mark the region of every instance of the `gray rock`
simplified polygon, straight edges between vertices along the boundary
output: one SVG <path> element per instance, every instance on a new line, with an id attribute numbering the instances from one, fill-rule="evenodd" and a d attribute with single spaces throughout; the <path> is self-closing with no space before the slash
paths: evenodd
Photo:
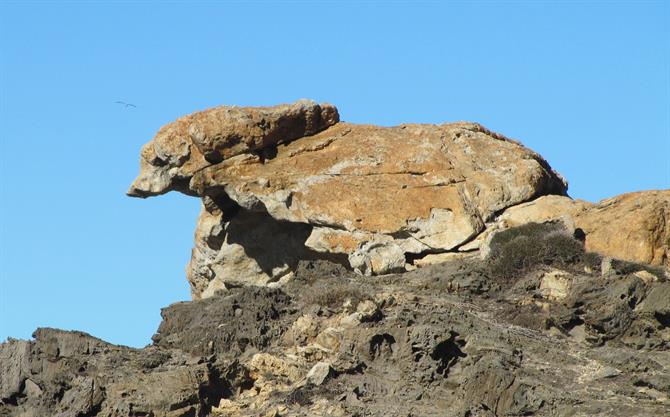
<path id="1" fill-rule="evenodd" d="M 306 377 L 307 382 L 317 386 L 321 385 L 330 377 L 334 375 L 333 370 L 330 363 L 326 362 L 319 362 L 312 367 L 308 373 Z"/>

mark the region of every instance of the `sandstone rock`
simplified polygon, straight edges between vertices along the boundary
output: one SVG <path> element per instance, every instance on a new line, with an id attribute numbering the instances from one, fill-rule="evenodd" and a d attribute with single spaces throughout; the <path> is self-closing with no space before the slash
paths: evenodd
<path id="1" fill-rule="evenodd" d="M 444 252 L 446 253 L 434 254 L 429 254 L 421 258 L 414 261 L 414 265 L 421 267 L 452 261 L 466 259 L 470 257 L 474 256 L 473 253 L 463 252 Z"/>
<path id="2" fill-rule="evenodd" d="M 587 250 L 604 254 L 617 258 L 631 261 L 670 267 L 670 190 L 660 190 L 629 193 L 604 200 L 575 215 L 575 224 L 585 232 L 586 238 L 585 244 Z"/>
<path id="3" fill-rule="evenodd" d="M 478 125 L 463 123 L 447 125 L 408 125 L 392 128 L 361 126 L 340 123 L 316 135 L 298 140 L 278 148 L 276 157 L 263 163 L 244 157 L 233 158 L 198 172 L 191 182 L 192 189 L 202 196 L 223 191 L 243 208 L 253 211 L 267 211 L 273 218 L 360 233 L 352 239 L 366 233 L 377 235 L 405 235 L 399 241 L 411 250 L 418 251 L 429 248 L 450 249 L 477 234 L 494 212 L 545 193 L 565 191 L 565 185 L 540 157 L 516 143 L 487 131 Z M 497 155 L 495 161 L 490 158 L 491 153 Z"/>
<path id="4" fill-rule="evenodd" d="M 566 196 L 549 195 L 540 197 L 532 201 L 521 204 L 510 208 L 506 210 L 499 216 L 498 220 L 505 227 L 513 227 L 533 222 L 541 223 L 562 217 L 572 218 L 592 206 L 592 204 L 581 200 L 574 200 Z"/>
<path id="5" fill-rule="evenodd" d="M 218 203 L 211 199 L 205 197 L 195 234 L 195 245 L 186 273 L 194 298 L 207 298 L 226 288 L 226 283 L 236 285 L 243 283 L 257 285 L 265 285 L 279 281 L 290 274 L 299 260 L 309 258 L 309 251 L 303 244 L 310 232 L 310 228 L 303 224 L 277 221 L 266 214 L 242 210 L 235 206 L 233 202 L 219 199 Z"/>
<path id="6" fill-rule="evenodd" d="M 670 190 L 627 194 L 595 204 L 565 197 L 567 185 L 540 156 L 513 141 L 471 122 L 436 125 L 403 125 L 389 128 L 340 122 L 335 107 L 302 100 L 290 105 L 261 108 L 221 107 L 187 116 L 163 128 L 142 152 L 143 167 L 129 194 L 142 197 L 175 190 L 203 198 L 203 208 L 196 227 L 195 244 L 187 274 L 194 298 L 209 297 L 231 286 L 244 284 L 281 286 L 288 282 L 299 260 L 319 258 L 337 262 L 364 275 L 381 275 L 409 270 L 450 257 L 447 253 L 478 251 L 485 257 L 487 243 L 496 231 L 527 223 L 560 219 L 569 231 L 575 230 L 585 242 L 587 250 L 622 259 L 668 266 L 670 246 Z"/>
<path id="7" fill-rule="evenodd" d="M 332 352 L 337 351 L 340 345 L 342 333 L 339 328 L 328 327 L 318 334 L 315 341 L 315 345 L 320 349 Z"/>
<path id="8" fill-rule="evenodd" d="M 608 277 L 616 273 L 613 267 L 613 261 L 611 257 L 605 256 L 601 261 L 601 275 L 604 277 Z"/>
<path id="9" fill-rule="evenodd" d="M 645 270 L 640 270 L 642 271 L 638 271 L 633 274 L 634 275 L 642 280 L 646 283 L 649 284 L 649 283 L 658 281 L 659 279 L 657 276 Z"/>
<path id="10" fill-rule="evenodd" d="M 360 320 L 364 322 L 371 321 L 378 319 L 381 313 L 377 305 L 374 301 L 370 300 L 364 300 L 358 303 L 357 312 L 360 316 Z"/>
<path id="11" fill-rule="evenodd" d="M 143 197 L 162 194 L 173 189 L 188 193 L 187 184 L 191 176 L 200 169 L 227 158 L 247 152 L 259 150 L 298 138 L 316 133 L 338 122 L 339 116 L 335 107 L 328 104 L 319 105 L 311 100 L 300 100 L 294 103 L 270 107 L 250 107 L 222 106 L 185 116 L 161 128 L 152 141 L 146 144 L 142 149 L 140 163 L 140 174 L 130 187 L 128 194 L 132 196 Z"/>
<path id="12" fill-rule="evenodd" d="M 349 263 L 354 270 L 365 275 L 380 275 L 404 270 L 405 264 L 405 253 L 399 245 L 394 242 L 378 243 L 374 242 L 366 242 L 348 256 Z"/>
<path id="13" fill-rule="evenodd" d="M 194 297 L 210 296 L 231 282 L 261 285 L 276 282 L 295 268 L 296 260 L 318 257 L 339 262 L 366 275 L 381 275 L 405 270 L 408 254 L 451 252 L 476 237 L 497 212 L 546 194 L 565 195 L 566 183 L 538 154 L 473 122 L 436 125 L 404 125 L 390 128 L 340 123 L 335 107 L 303 101 L 294 104 L 267 108 L 217 108 L 185 117 L 162 129 L 142 153 L 142 171 L 128 194 L 142 197 L 176 190 L 203 198 L 204 205 L 196 232 L 196 243 L 187 273 Z"/>
<path id="14" fill-rule="evenodd" d="M 252 378 L 257 380 L 264 377 L 263 375 L 271 374 L 275 377 L 279 377 L 288 384 L 292 384 L 298 382 L 303 374 L 301 376 L 300 364 L 266 353 L 257 353 L 252 357 L 247 366 L 252 372 Z"/>
<path id="15" fill-rule="evenodd" d="M 561 196 L 544 196 L 530 202 L 511 207 L 501 214 L 492 228 L 511 227 L 531 222 L 541 222 L 562 217 L 571 219 L 575 227 L 581 230 L 585 237 L 586 250 L 620 259 L 656 265 L 670 266 L 670 190 L 659 190 L 623 194 L 594 204 Z"/>

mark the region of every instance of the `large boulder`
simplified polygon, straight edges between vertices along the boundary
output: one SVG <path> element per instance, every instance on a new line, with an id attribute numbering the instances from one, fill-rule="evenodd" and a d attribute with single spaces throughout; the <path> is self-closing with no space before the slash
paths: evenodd
<path id="1" fill-rule="evenodd" d="M 670 190 L 660 190 L 629 193 L 604 200 L 590 207 L 586 211 L 576 213 L 575 224 L 584 231 L 586 237 L 585 241 L 587 250 L 602 253 L 614 257 L 644 263 L 662 265 L 670 268 Z"/>
<path id="2" fill-rule="evenodd" d="M 335 107 L 302 100 L 292 105 L 262 108 L 221 107 L 181 119 L 165 127 L 143 150 L 140 174 L 128 194 L 143 197 L 173 190 L 203 197 L 204 205 L 196 234 L 196 246 L 187 271 L 195 297 L 208 296 L 232 281 L 266 284 L 288 277 L 299 259 L 314 257 L 334 260 L 367 275 L 384 274 L 405 269 L 407 258 L 453 251 L 478 236 L 498 212 L 543 195 L 566 195 L 567 184 L 538 154 L 513 141 L 474 123 L 380 127 L 339 122 Z"/>

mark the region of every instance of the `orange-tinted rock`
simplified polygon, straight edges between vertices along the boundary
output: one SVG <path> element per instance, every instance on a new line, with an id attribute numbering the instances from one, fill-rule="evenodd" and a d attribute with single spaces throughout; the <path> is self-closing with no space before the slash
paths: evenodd
<path id="1" fill-rule="evenodd" d="M 390 128 L 340 123 L 320 133 L 279 147 L 274 158 L 263 162 L 256 158 L 239 156 L 199 171 L 191 182 L 191 189 L 201 195 L 224 192 L 248 211 L 265 211 L 278 220 L 306 223 L 339 231 L 339 238 L 320 233 L 327 240 L 317 243 L 320 248 L 327 248 L 329 240 L 334 242 L 333 251 L 352 246 L 351 242 L 377 235 L 392 236 L 405 252 L 453 249 L 479 233 L 487 220 L 497 211 L 547 193 L 564 193 L 565 184 L 538 155 L 517 143 L 490 133 L 478 125 L 463 123 L 440 125 L 407 125 Z M 342 231 L 354 233 L 346 239 L 351 243 L 342 246 Z"/>
<path id="2" fill-rule="evenodd" d="M 261 150 L 267 147 L 316 133 L 338 122 L 340 118 L 336 108 L 328 103 L 320 105 L 310 100 L 299 100 L 294 103 L 268 107 L 251 107 L 221 106 L 182 117 L 160 129 L 154 138 L 141 149 L 140 173 L 128 191 L 128 196 L 145 197 L 162 194 L 171 190 L 176 190 L 188 193 L 186 185 L 191 176 L 200 169 L 227 158 L 244 153 Z"/>
<path id="3" fill-rule="evenodd" d="M 604 200 L 592 206 L 587 210 L 578 212 L 575 217 L 575 224 L 586 233 L 586 249 L 613 257 L 626 260 L 670 267 L 670 190 L 659 190 L 628 193 Z"/>
<path id="4" fill-rule="evenodd" d="M 566 216 L 572 221 L 575 227 L 581 229 L 585 235 L 586 250 L 596 252 L 615 258 L 643 263 L 670 266 L 670 190 L 658 190 L 628 193 L 604 200 L 595 204 L 562 196 L 544 196 L 533 201 L 510 208 L 503 213 L 492 227 L 512 227 L 531 222 L 541 222 Z"/>
<path id="5" fill-rule="evenodd" d="M 453 250 L 475 238 L 500 211 L 547 194 L 565 194 L 567 184 L 539 155 L 512 140 L 491 132 L 477 124 L 463 122 L 439 125 L 412 124 L 390 127 L 338 123 L 337 110 L 331 106 L 302 101 L 297 103 L 269 108 L 218 108 L 188 116 L 161 130 L 143 153 L 143 170 L 131 189 L 131 195 L 148 196 L 174 189 L 214 200 L 230 200 L 239 206 L 239 214 L 225 220 L 214 212 L 203 211 L 200 223 L 206 230 L 196 233 L 196 247 L 189 269 L 189 278 L 196 296 L 210 293 L 232 279 L 259 284 L 271 282 L 289 272 L 302 245 L 306 254 L 338 260 L 364 274 L 382 274 L 405 269 L 407 254 L 438 253 Z M 212 237 L 225 243 L 214 249 L 203 243 Z M 290 224 L 308 228 L 308 236 L 295 232 Z M 212 216 L 218 216 L 220 227 L 211 227 Z M 293 248 L 291 257 L 285 248 Z"/>

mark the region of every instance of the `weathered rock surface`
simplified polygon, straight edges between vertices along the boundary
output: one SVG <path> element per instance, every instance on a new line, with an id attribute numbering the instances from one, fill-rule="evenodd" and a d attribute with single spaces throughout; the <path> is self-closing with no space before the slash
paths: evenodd
<path id="1" fill-rule="evenodd" d="M 143 197 L 162 193 L 173 189 L 202 197 L 204 207 L 197 226 L 195 250 L 187 273 L 195 297 L 209 296 L 232 281 L 266 285 L 289 276 L 299 259 L 320 258 L 338 261 L 363 274 L 375 275 L 406 270 L 407 257 L 452 251 L 474 239 L 497 214 L 507 208 L 547 194 L 565 195 L 567 184 L 539 155 L 511 140 L 472 123 L 386 127 L 340 123 L 335 107 L 301 100 L 295 104 L 266 108 L 221 107 L 185 117 L 163 128 L 143 150 L 140 174 L 128 194 Z"/>
<path id="2" fill-rule="evenodd" d="M 670 411 L 670 283 L 662 278 L 645 281 L 633 273 L 619 272 L 614 261 L 612 274 L 604 276 L 598 269 L 586 274 L 580 262 L 562 269 L 540 267 L 510 279 L 495 276 L 477 256 L 399 274 L 364 278 L 328 261 L 301 261 L 295 271 L 295 279 L 278 289 L 244 286 L 201 300 L 174 304 L 162 311 L 163 320 L 152 345 L 140 350 L 114 346 L 84 334 L 47 329 L 37 330 L 34 341 L 10 341 L 0 346 L 0 416 L 112 416 L 116 417 L 259 416 L 567 416 L 666 416 Z"/>
<path id="3" fill-rule="evenodd" d="M 670 266 L 670 190 L 630 193 L 594 204 L 566 197 L 567 183 L 536 153 L 475 123 L 381 127 L 340 122 L 337 108 L 304 99 L 293 104 L 258 108 L 220 107 L 187 116 L 166 126 L 143 148 L 140 174 L 128 194 L 143 197 L 176 190 L 203 198 L 203 208 L 196 227 L 195 246 L 186 272 L 194 298 L 207 297 L 236 284 L 279 285 L 290 280 L 299 260 L 322 259 L 338 262 L 366 276 L 405 271 L 478 250 L 485 257 L 487 241 L 493 232 L 526 223 L 560 218 L 584 235 L 587 250 L 626 260 Z"/>
<path id="4" fill-rule="evenodd" d="M 159 349 L 151 347 L 140 350 L 115 346 L 80 332 L 70 332 L 46 328 L 35 331 L 33 341 L 11 340 L 0 346 L 0 416 L 38 417 L 47 416 L 71 417 L 92 416 L 108 417 L 127 416 L 151 416 L 175 417 L 205 415 L 226 393 L 220 377 L 228 365 L 214 364 L 212 360 L 194 357 L 178 350 Z"/>
<path id="5" fill-rule="evenodd" d="M 566 217 L 579 229 L 583 232 L 586 250 L 630 261 L 670 267 L 670 190 L 655 190 L 629 193 L 607 199 L 595 204 L 560 196 L 544 196 L 530 202 L 513 207 L 502 213 L 489 229 L 512 227 L 531 222 L 539 222 Z"/>
<path id="6" fill-rule="evenodd" d="M 174 304 L 162 310 L 163 319 L 150 345 L 142 349 L 115 346 L 80 332 L 38 328 L 32 341 L 11 340 L 0 345 L 0 417 L 397 416 L 670 416 L 670 277 L 667 270 L 670 246 L 670 190 L 626 194 L 594 204 L 567 198 L 566 184 L 539 155 L 476 124 L 406 125 L 388 128 L 342 123 L 334 106 L 302 100 L 290 105 L 256 108 L 222 107 L 187 116 L 167 125 L 142 150 L 140 174 L 128 193 L 142 198 L 175 190 L 203 198 L 187 274 L 195 301 Z"/>
<path id="7" fill-rule="evenodd" d="M 141 149 L 141 173 L 131 186 L 128 192 L 130 196 L 143 197 L 162 194 L 174 189 L 186 192 L 188 180 L 198 170 L 229 157 L 247 152 L 256 151 L 294 139 L 313 134 L 340 121 L 335 107 L 328 104 L 319 105 L 311 100 L 300 100 L 292 104 L 269 107 L 252 107 L 222 106 L 183 117 L 161 128 L 154 138 Z"/>
<path id="8" fill-rule="evenodd" d="M 593 251 L 628 260 L 670 267 L 670 190 L 628 193 L 604 200 L 582 213 L 578 213 L 575 217 L 575 224 L 585 232 L 587 249 Z"/>
<path id="9" fill-rule="evenodd" d="M 564 192 L 565 185 L 540 157 L 517 143 L 491 133 L 476 124 L 428 125 L 409 125 L 387 128 L 340 123 L 320 133 L 277 148 L 275 157 L 263 162 L 243 155 L 199 171 L 191 181 L 191 188 L 200 195 L 216 195 L 224 193 L 246 211 L 268 213 L 273 219 L 312 225 L 313 229 L 305 245 L 318 252 L 346 255 L 352 267 L 366 274 L 381 274 L 403 269 L 406 253 L 437 252 L 452 250 L 477 235 L 495 212 L 543 194 Z"/>

